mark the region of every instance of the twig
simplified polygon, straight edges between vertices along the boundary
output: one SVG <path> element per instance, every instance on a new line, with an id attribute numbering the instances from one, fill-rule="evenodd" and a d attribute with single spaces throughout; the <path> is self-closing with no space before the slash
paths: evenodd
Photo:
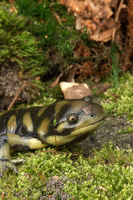
<path id="1" fill-rule="evenodd" d="M 20 89 L 16 94 L 11 103 L 8 107 L 7 110 L 9 111 L 17 99 L 17 98 L 23 89 L 25 88 L 26 84 L 25 82 Z"/>
<path id="2" fill-rule="evenodd" d="M 102 89 L 97 91 L 96 94 L 97 96 L 102 93 L 106 90 L 112 86 L 109 84 L 105 84 L 105 85 Z"/>
<path id="3" fill-rule="evenodd" d="M 121 0 L 121 1 L 119 5 L 118 10 L 116 14 L 115 21 L 117 24 L 119 16 L 122 6 L 122 5 L 124 1 L 125 0 Z M 112 33 L 112 39 L 113 41 L 115 37 L 116 27 L 114 27 Z"/>
<path id="4" fill-rule="evenodd" d="M 58 14 L 57 14 L 53 9 L 52 12 L 57 20 L 61 26 L 63 26 L 62 22 Z"/>

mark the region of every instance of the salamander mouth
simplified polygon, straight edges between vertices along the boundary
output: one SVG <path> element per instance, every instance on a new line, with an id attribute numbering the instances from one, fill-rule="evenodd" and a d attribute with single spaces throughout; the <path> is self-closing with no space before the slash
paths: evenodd
<path id="1" fill-rule="evenodd" d="M 98 123 L 103 122 L 105 119 L 105 115 L 103 118 L 96 122 L 89 125 L 94 125 Z"/>
<path id="2" fill-rule="evenodd" d="M 76 129 L 72 131 L 71 135 L 73 138 L 76 137 L 83 135 L 87 133 L 88 133 L 88 134 L 93 132 L 102 125 L 105 119 L 105 115 L 103 118 L 96 122 L 92 124 L 88 124 L 88 126 L 86 123 L 86 126 L 79 128 Z"/>

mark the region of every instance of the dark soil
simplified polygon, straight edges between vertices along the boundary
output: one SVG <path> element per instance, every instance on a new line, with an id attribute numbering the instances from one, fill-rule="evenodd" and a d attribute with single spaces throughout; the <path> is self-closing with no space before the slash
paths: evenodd
<path id="1" fill-rule="evenodd" d="M 115 147 L 116 146 L 119 149 L 128 149 L 133 148 L 133 132 L 128 133 L 118 133 L 119 132 L 123 130 L 127 131 L 128 127 L 133 127 L 128 121 L 125 115 L 121 116 L 111 116 L 107 117 L 104 123 L 96 132 L 96 134 L 92 134 L 92 135 L 82 142 L 80 144 L 81 148 L 85 150 L 85 155 L 88 156 L 91 154 L 93 149 L 96 148 L 101 148 L 102 146 L 103 145 L 108 143 L 111 141 Z"/>

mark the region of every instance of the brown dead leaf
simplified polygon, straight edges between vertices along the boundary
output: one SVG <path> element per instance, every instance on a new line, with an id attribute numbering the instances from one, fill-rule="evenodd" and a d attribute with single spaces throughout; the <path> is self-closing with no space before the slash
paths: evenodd
<path id="1" fill-rule="evenodd" d="M 120 28 L 119 23 L 121 22 L 117 21 L 116 23 L 115 15 L 117 14 L 118 4 L 119 6 L 118 0 L 98 0 L 100 1 L 94 0 L 60 0 L 60 2 L 63 6 L 64 5 L 69 8 L 75 17 L 76 21 L 75 29 L 83 31 L 82 30 L 85 25 L 90 34 L 90 38 L 96 41 L 108 42 L 108 41 L 112 40 L 112 39 L 114 35 L 112 28 L 115 27 L 115 33 L 116 31 L 116 24 L 118 25 L 117 28 Z M 114 11 L 114 4 L 116 9 Z M 121 4 L 123 5 L 123 1 Z"/>
<path id="2" fill-rule="evenodd" d="M 75 26 L 76 30 L 81 30 L 83 27 L 82 18 L 80 17 L 76 14 L 73 15 L 76 16 L 76 21 Z"/>
<path id="3" fill-rule="evenodd" d="M 61 4 L 66 6 L 67 7 L 71 10 L 79 15 L 83 15 L 85 10 L 87 6 L 87 5 L 83 0 L 79 1 L 80 0 L 73 0 L 75 1 L 71 0 L 60 0 L 60 2 Z"/>
<path id="4" fill-rule="evenodd" d="M 85 20 L 83 20 L 81 21 L 83 25 L 84 25 L 89 29 L 93 31 L 95 31 L 97 28 L 96 24 L 91 20 L 89 19 Z"/>
<path id="5" fill-rule="evenodd" d="M 96 33 L 92 35 L 91 38 L 92 40 L 99 41 L 107 42 L 111 40 L 112 39 L 113 29 L 113 28 L 106 30 L 102 32 L 94 32 Z M 118 30 L 118 27 L 117 28 Z"/>
<path id="6" fill-rule="evenodd" d="M 112 0 L 104 0 L 104 4 L 107 5 L 105 4 L 110 4 Z"/>
<path id="7" fill-rule="evenodd" d="M 96 5 L 95 5 L 93 1 L 88 1 L 87 9 L 95 15 L 95 14 L 99 14 L 100 10 L 100 8 Z"/>
<path id="8" fill-rule="evenodd" d="M 93 95 L 92 94 L 92 92 L 86 83 L 72 83 L 64 82 L 60 82 L 60 84 L 59 84 L 61 88 L 63 95 L 64 93 L 64 98 L 67 99 L 80 99 L 84 97 L 85 96 Z"/>
<path id="9" fill-rule="evenodd" d="M 112 10 L 107 6 L 105 6 L 103 10 L 104 13 L 106 17 L 106 19 L 109 19 L 113 14 Z"/>

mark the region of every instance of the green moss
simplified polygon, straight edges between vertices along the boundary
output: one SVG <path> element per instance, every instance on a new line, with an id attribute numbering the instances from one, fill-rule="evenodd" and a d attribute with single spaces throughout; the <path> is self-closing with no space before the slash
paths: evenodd
<path id="1" fill-rule="evenodd" d="M 106 111 L 107 115 L 109 114 L 120 115 L 126 114 L 128 120 L 133 123 L 133 102 L 132 98 L 133 94 L 133 76 L 132 76 L 128 73 L 124 73 L 119 79 L 119 87 L 117 90 L 112 88 L 110 89 L 108 89 L 108 91 L 104 93 L 104 97 L 103 102 L 102 104 Z"/>
<path id="2" fill-rule="evenodd" d="M 128 127 L 125 131 L 125 129 L 119 131 L 118 134 L 128 133 L 132 133 L 133 131 L 133 127 Z"/>
<path id="3" fill-rule="evenodd" d="M 131 150 L 124 151 L 120 151 L 114 148 L 111 143 L 103 147 L 102 150 L 94 150 L 94 158 L 84 158 L 81 154 L 76 161 L 71 160 L 71 152 L 63 153 L 56 153 L 55 150 L 50 148 L 37 151 L 33 153 L 20 154 L 16 155 L 27 160 L 23 165 L 18 165 L 18 175 L 16 175 L 12 172 L 8 170 L 1 179 L 0 186 L 0 194 L 4 193 L 3 194 L 5 198 L 22 199 L 22 198 L 31 199 L 39 199 L 43 196 L 44 200 L 47 195 L 51 195 L 50 190 L 48 190 L 46 186 L 48 181 L 55 175 L 59 177 L 59 180 L 62 180 L 63 190 L 65 193 L 70 195 L 70 199 L 86 199 L 89 195 L 89 199 L 132 199 L 133 197 L 132 193 L 133 175 L 133 168 L 131 163 L 133 162 L 133 158 Z M 53 188 L 52 193 L 56 192 L 56 188 L 54 184 L 52 187 Z M 53 151 L 53 153 L 49 153 L 49 151 Z M 61 193 L 59 193 L 60 198 Z"/>

